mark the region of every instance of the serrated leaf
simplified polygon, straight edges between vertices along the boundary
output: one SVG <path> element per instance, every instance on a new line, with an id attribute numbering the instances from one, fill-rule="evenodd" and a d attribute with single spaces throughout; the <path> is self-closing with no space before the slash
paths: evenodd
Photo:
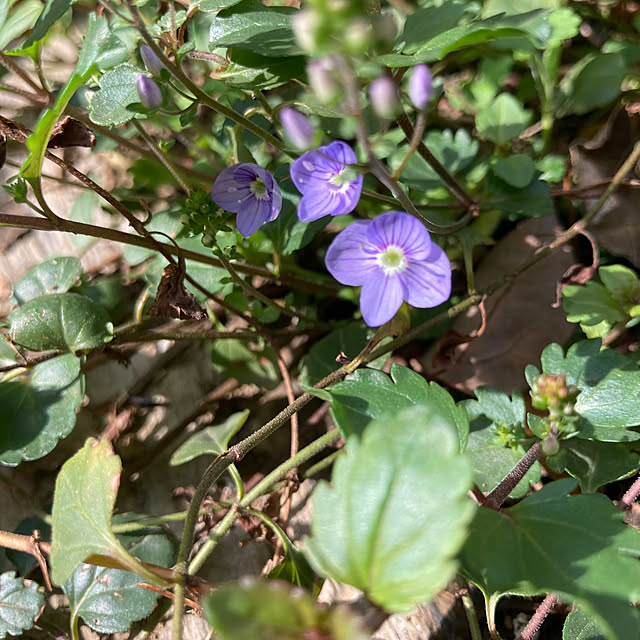
<path id="1" fill-rule="evenodd" d="M 136 115 L 133 111 L 127 110 L 127 106 L 140 100 L 137 89 L 137 81 L 142 71 L 129 63 L 124 63 L 106 72 L 100 79 L 100 89 L 92 96 L 89 107 L 89 114 L 92 122 L 104 126 L 113 126 L 123 124 L 133 119 Z"/>
<path id="2" fill-rule="evenodd" d="M 76 422 L 76 414 L 81 405 L 84 394 L 84 377 L 81 373 L 79 359 L 70 353 L 41 363 L 34 367 L 30 382 L 12 380 L 0 384 L 0 415 L 2 415 L 2 428 L 0 432 L 0 464 L 14 466 L 26 461 L 38 459 L 52 451 L 59 441 L 72 431 Z"/>
<path id="3" fill-rule="evenodd" d="M 484 591 L 485 597 L 510 592 L 527 594 L 554 593 L 567 602 L 577 602 L 586 611 L 597 619 L 612 640 L 625 640 L 637 633 L 640 617 L 628 602 L 640 596 L 640 564 L 634 556 L 640 553 L 640 533 L 623 524 L 623 514 L 606 498 L 598 494 L 566 495 L 576 485 L 574 480 L 559 480 L 552 483 L 515 506 L 498 512 L 485 508 L 478 509 L 462 553 L 462 562 L 465 573 Z"/>
<path id="4" fill-rule="evenodd" d="M 257 0 L 243 0 L 230 8 L 219 12 L 212 23 L 209 35 L 210 51 L 220 47 L 232 47 L 236 49 L 243 49 L 267 57 L 300 56 L 304 51 L 298 46 L 291 27 L 292 17 L 300 11 L 291 7 L 265 6 Z"/>
<path id="5" fill-rule="evenodd" d="M 332 609 L 318 606 L 310 596 L 299 588 L 290 589 L 283 583 L 249 582 L 242 585 L 229 584 L 216 589 L 203 599 L 204 616 L 222 640 L 298 640 L 302 638 L 330 638 L 334 640 L 365 640 L 369 637 L 359 626 L 356 620 L 342 609 Z"/>
<path id="6" fill-rule="evenodd" d="M 524 131 L 531 121 L 531 112 L 525 109 L 515 96 L 507 93 L 502 93 L 486 107 L 480 111 L 476 117 L 476 126 L 480 137 L 495 143 L 499 146 L 504 145 L 520 135 Z"/>
<path id="7" fill-rule="evenodd" d="M 457 407 L 449 394 L 434 382 L 428 383 L 423 377 L 407 368 L 394 364 L 391 369 L 391 378 L 382 372 L 369 369 L 360 369 L 343 381 L 329 387 L 326 391 L 330 396 L 332 404 L 331 412 L 336 424 L 346 437 L 362 435 L 373 420 L 383 416 L 394 415 L 406 407 L 416 405 L 422 407 L 423 414 L 433 427 L 441 425 L 451 428 L 458 436 L 460 447 L 464 448 L 468 433 L 468 418 L 463 408 Z"/>
<path id="8" fill-rule="evenodd" d="M 171 455 L 170 466 L 178 466 L 202 455 L 213 454 L 218 455 L 226 451 L 230 440 L 243 426 L 249 414 L 249 409 L 233 414 L 222 423 L 208 427 L 190 437 Z"/>
<path id="9" fill-rule="evenodd" d="M 594 387 L 581 393 L 578 397 L 575 406 L 575 412 L 596 426 L 620 428 L 636 426 L 640 425 L 640 395 L 638 391 L 640 387 L 640 368 L 629 360 L 623 368 L 615 368 Z"/>
<path id="10" fill-rule="evenodd" d="M 599 268 L 598 274 L 604 285 L 610 293 L 613 298 L 617 302 L 628 312 L 640 303 L 640 280 L 634 271 L 622 265 L 609 265 Z"/>
<path id="11" fill-rule="evenodd" d="M 547 458 L 547 463 L 555 472 L 560 473 L 566 470 L 570 475 L 579 481 L 581 489 L 584 493 L 594 493 L 603 485 L 628 477 L 640 468 L 640 456 L 623 444 L 602 442 L 573 438 L 562 442 L 561 449 L 558 455 Z"/>
<path id="12" fill-rule="evenodd" d="M 531 157 L 525 154 L 517 154 L 504 158 L 499 157 L 494 160 L 492 167 L 494 174 L 511 186 L 518 188 L 523 188 L 530 184 L 534 177 L 536 169 L 535 164 Z"/>
<path id="13" fill-rule="evenodd" d="M 74 352 L 101 347 L 113 338 L 113 329 L 106 311 L 87 297 L 74 293 L 65 293 L 40 296 L 32 299 L 11 313 L 9 317 L 11 323 L 10 336 L 14 343 L 35 351 L 41 351 L 57 349 Z"/>
<path id="14" fill-rule="evenodd" d="M 582 286 L 567 286 L 562 292 L 563 307 L 567 314 L 567 321 L 579 323 L 588 338 L 597 338 L 606 336 L 616 324 L 624 320 L 625 316 L 622 310 L 609 291 L 601 284 L 591 281 Z"/>
<path id="15" fill-rule="evenodd" d="M 17 301 L 21 305 L 38 296 L 66 292 L 78 283 L 83 273 L 80 261 L 74 257 L 61 257 L 51 259 L 38 265 L 32 269 L 15 285 L 13 294 Z"/>
<path id="16" fill-rule="evenodd" d="M 158 597 L 158 593 L 136 586 L 142 579 L 134 573 L 121 570 L 82 564 L 76 570 L 71 578 L 62 586 L 64 593 L 68 597 L 73 627 L 80 618 L 90 627 L 100 633 L 113 633 L 129 631 L 132 623 L 142 619 L 150 614 Z M 142 561 L 168 567 L 173 560 L 173 547 L 162 531 L 139 536 L 118 536 L 126 549 Z"/>
<path id="17" fill-rule="evenodd" d="M 92 555 L 115 557 L 127 554 L 111 531 L 111 516 L 118 489 L 121 470 L 121 459 L 114 454 L 110 444 L 105 440 L 98 441 L 90 437 L 81 450 L 63 465 L 56 480 L 52 512 L 52 540 L 50 558 L 52 579 L 55 584 L 64 584 L 69 580 L 77 567 Z"/>
<path id="18" fill-rule="evenodd" d="M 582 611 L 574 609 L 566 618 L 563 630 L 562 640 L 607 640 L 601 633 L 595 621 Z"/>
<path id="19" fill-rule="evenodd" d="M 7 635 L 24 637 L 23 632 L 33 627 L 36 618 L 44 602 L 44 595 L 38 591 L 38 585 L 32 581 L 27 582 L 20 578 L 15 578 L 15 572 L 10 571 L 0 575 L 0 637 L 3 638 Z"/>
<path id="20" fill-rule="evenodd" d="M 304 550 L 310 562 L 319 573 L 362 589 L 373 602 L 391 612 L 409 610 L 419 602 L 427 600 L 453 576 L 456 564 L 454 559 L 464 539 L 474 508 L 465 494 L 472 484 L 472 472 L 468 459 L 459 453 L 459 439 L 454 429 L 442 423 L 433 424 L 425 414 L 425 408 L 420 406 L 393 413 L 371 423 L 360 440 L 352 438 L 347 442 L 347 452 L 335 462 L 331 485 L 320 482 L 313 494 L 312 538 L 305 540 Z"/>

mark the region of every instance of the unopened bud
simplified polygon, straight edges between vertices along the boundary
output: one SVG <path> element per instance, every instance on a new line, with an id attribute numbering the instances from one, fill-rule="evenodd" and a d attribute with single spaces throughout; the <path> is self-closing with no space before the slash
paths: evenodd
<path id="1" fill-rule="evenodd" d="M 394 116 L 397 110 L 399 103 L 395 82 L 387 75 L 383 75 L 372 81 L 369 87 L 370 100 L 375 113 L 382 118 L 390 118 Z"/>
<path id="2" fill-rule="evenodd" d="M 158 56 L 154 52 L 149 45 L 143 43 L 140 47 L 140 54 L 147 69 L 151 74 L 158 77 L 161 75 L 161 71 L 166 68 Z"/>
<path id="3" fill-rule="evenodd" d="M 323 20 L 322 15 L 310 7 L 304 10 L 300 10 L 293 16 L 292 23 L 292 28 L 297 41 L 301 48 L 311 55 L 315 54 L 319 51 Z"/>
<path id="4" fill-rule="evenodd" d="M 426 107 L 431 96 L 432 90 L 432 77 L 428 66 L 424 64 L 413 66 L 409 83 L 409 95 L 412 102 L 417 109 L 422 110 Z"/>
<path id="5" fill-rule="evenodd" d="M 559 452 L 560 448 L 560 443 L 558 438 L 555 434 L 550 434 L 542 441 L 541 446 L 542 451 L 544 455 L 549 456 L 554 456 Z"/>
<path id="6" fill-rule="evenodd" d="M 154 80 L 143 74 L 140 74 L 137 81 L 137 89 L 140 101 L 145 108 L 150 109 L 159 107 L 163 102 L 162 92 Z"/>
<path id="7" fill-rule="evenodd" d="M 344 37 L 347 48 L 350 52 L 356 54 L 365 52 L 371 44 L 372 40 L 372 31 L 370 23 L 366 20 L 362 18 L 352 21 L 345 31 Z"/>
<path id="8" fill-rule="evenodd" d="M 279 112 L 280 121 L 287 136 L 296 147 L 303 150 L 311 148 L 313 146 L 315 135 L 315 130 L 309 119 L 299 111 L 291 107 L 283 107 Z"/>
<path id="9" fill-rule="evenodd" d="M 325 104 L 332 102 L 337 96 L 339 92 L 339 88 L 333 75 L 333 63 L 327 58 L 311 61 L 307 66 L 307 74 L 310 85 L 318 99 Z"/>

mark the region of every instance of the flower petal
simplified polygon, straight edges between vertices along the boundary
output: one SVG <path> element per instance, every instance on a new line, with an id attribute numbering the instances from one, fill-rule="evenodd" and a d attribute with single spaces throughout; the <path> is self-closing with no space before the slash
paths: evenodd
<path id="1" fill-rule="evenodd" d="M 255 233 L 266 220 L 270 212 L 271 204 L 269 199 L 258 200 L 255 197 L 247 200 L 247 205 L 238 214 L 236 218 L 236 226 L 238 231 L 243 237 L 247 237 Z"/>
<path id="2" fill-rule="evenodd" d="M 335 159 L 343 165 L 353 164 L 357 163 L 357 158 L 354 152 L 348 144 L 342 141 L 335 141 L 327 145 L 319 148 L 318 152 Z"/>
<path id="3" fill-rule="evenodd" d="M 437 245 L 433 243 L 427 260 L 417 262 L 411 261 L 405 271 L 399 276 L 402 282 L 404 293 L 404 299 L 411 305 L 418 308 L 432 308 L 444 302 L 450 297 L 451 289 L 451 265 L 445 252 Z"/>
<path id="4" fill-rule="evenodd" d="M 432 243 L 429 233 L 421 222 L 409 214 L 401 212 L 390 212 L 380 216 L 373 221 L 368 232 L 368 238 L 373 245 L 382 250 L 391 245 L 400 246 L 409 259 L 418 260 L 423 260 L 428 258 Z"/>
<path id="5" fill-rule="evenodd" d="M 235 173 L 236 165 L 223 170 L 217 177 L 212 188 L 211 196 L 213 201 L 224 210 L 237 213 L 243 210 L 243 205 L 246 206 L 245 201 L 248 196 L 253 197 L 250 191 L 249 184 L 240 184 L 235 177 Z"/>
<path id="6" fill-rule="evenodd" d="M 379 270 L 376 264 L 374 254 L 365 250 L 365 246 L 367 242 L 366 231 L 370 223 L 369 221 L 358 221 L 353 223 L 336 236 L 329 247 L 325 259 L 325 263 L 328 270 L 337 281 L 348 286 L 359 286 L 374 278 Z"/>
<path id="7" fill-rule="evenodd" d="M 392 319 L 400 307 L 403 301 L 403 286 L 398 276 L 385 276 L 379 271 L 374 277 L 370 277 L 362 287 L 360 299 L 360 306 L 365 323 L 369 326 L 374 327 L 382 325 Z"/>
<path id="8" fill-rule="evenodd" d="M 309 189 L 322 187 L 325 188 L 329 186 L 329 182 L 332 177 L 341 170 L 342 166 L 322 154 L 319 150 L 311 151 L 303 155 L 294 161 L 290 168 L 290 175 L 296 187 L 301 193 L 306 194 Z"/>

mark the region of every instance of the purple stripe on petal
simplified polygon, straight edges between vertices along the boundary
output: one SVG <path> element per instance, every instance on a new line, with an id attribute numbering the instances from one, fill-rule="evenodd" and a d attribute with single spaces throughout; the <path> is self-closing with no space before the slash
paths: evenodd
<path id="1" fill-rule="evenodd" d="M 298 206 L 298 218 L 303 222 L 308 222 L 316 220 L 327 215 L 334 215 L 334 194 L 328 190 L 315 191 L 315 190 L 303 196 Z"/>
<path id="2" fill-rule="evenodd" d="M 239 212 L 236 218 L 236 226 L 238 231 L 243 237 L 247 237 L 256 232 L 265 221 L 265 206 L 268 207 L 269 203 L 265 201 L 259 201 L 253 197 L 251 200 L 248 200 L 246 205 L 241 212 Z"/>
<path id="3" fill-rule="evenodd" d="M 360 306 L 364 321 L 371 327 L 379 326 L 391 320 L 400 307 L 403 301 L 403 287 L 398 276 L 389 276 L 378 275 L 367 280 L 361 289 Z"/>
<path id="4" fill-rule="evenodd" d="M 271 221 L 275 220 L 278 216 L 281 210 L 282 206 L 282 198 L 280 190 L 277 184 L 274 181 L 273 186 L 273 190 L 271 193 L 271 198 L 270 211 L 265 221 Z"/>
<path id="5" fill-rule="evenodd" d="M 342 141 L 335 141 L 327 145 L 319 148 L 318 151 L 323 153 L 327 156 L 337 159 L 340 163 L 344 165 L 357 163 L 357 158 L 354 152 L 349 145 Z"/>
<path id="6" fill-rule="evenodd" d="M 428 232 L 420 221 L 406 213 L 398 212 L 390 212 L 380 216 L 372 222 L 369 232 L 369 238 L 372 244 L 381 249 L 394 245 L 402 247 L 406 255 L 417 260 L 426 259 L 432 243 Z"/>
<path id="7" fill-rule="evenodd" d="M 450 297 L 451 289 L 451 268 L 449 260 L 445 252 L 437 244 L 433 244 L 427 260 L 419 262 L 411 261 L 407 269 L 400 277 L 402 281 L 404 290 L 404 299 L 411 305 L 418 308 L 432 308 L 444 302 Z"/>

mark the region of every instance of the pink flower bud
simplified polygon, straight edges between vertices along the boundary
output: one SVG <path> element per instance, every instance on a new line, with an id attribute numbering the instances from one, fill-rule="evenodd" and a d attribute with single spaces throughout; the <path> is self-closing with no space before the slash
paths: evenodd
<path id="1" fill-rule="evenodd" d="M 307 66 L 307 74 L 310 85 L 319 100 L 325 104 L 331 103 L 337 96 L 340 91 L 333 74 L 334 70 L 334 65 L 330 58 L 324 58 L 309 62 Z"/>
<path id="2" fill-rule="evenodd" d="M 413 68 L 409 82 L 409 95 L 412 102 L 417 109 L 422 110 L 426 107 L 432 93 L 432 77 L 428 66 L 424 64 L 413 66 Z"/>
<path id="3" fill-rule="evenodd" d="M 285 133 L 294 145 L 301 149 L 308 149 L 313 146 L 315 135 L 315 130 L 308 118 L 299 111 L 291 107 L 283 107 L 279 112 L 279 117 Z"/>
<path id="4" fill-rule="evenodd" d="M 137 91 L 141 102 L 144 107 L 148 109 L 158 108 L 163 102 L 162 92 L 154 80 L 143 74 L 139 74 L 137 82 Z"/>
<path id="5" fill-rule="evenodd" d="M 369 91 L 372 106 L 376 114 L 382 118 L 389 118 L 393 117 L 397 110 L 399 103 L 395 82 L 388 75 L 383 75 L 370 82 Z"/>

